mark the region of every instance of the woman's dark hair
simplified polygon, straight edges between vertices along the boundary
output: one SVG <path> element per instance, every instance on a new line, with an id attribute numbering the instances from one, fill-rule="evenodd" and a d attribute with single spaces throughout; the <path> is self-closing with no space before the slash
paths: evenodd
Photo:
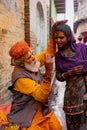
<path id="1" fill-rule="evenodd" d="M 64 32 L 64 34 L 68 37 L 72 35 L 72 32 L 70 26 L 64 23 L 61 24 L 61 23 L 57 25 L 52 27 L 52 35 L 54 35 L 54 33 L 60 31 Z"/>

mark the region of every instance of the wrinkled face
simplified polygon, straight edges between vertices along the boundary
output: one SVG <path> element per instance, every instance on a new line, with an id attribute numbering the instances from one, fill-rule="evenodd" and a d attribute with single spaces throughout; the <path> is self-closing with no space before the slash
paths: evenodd
<path id="1" fill-rule="evenodd" d="M 30 50 L 29 52 L 20 58 L 18 59 L 11 59 L 11 65 L 16 66 L 22 66 L 23 68 L 23 66 L 29 71 L 34 72 L 38 72 L 40 67 L 40 62 L 36 59 L 35 54 L 34 56 Z"/>
<path id="2" fill-rule="evenodd" d="M 26 55 L 24 63 L 24 67 L 28 70 L 32 72 L 38 72 L 40 67 L 40 62 L 36 59 L 35 54 L 34 56 L 30 50 L 28 53 L 28 55 Z"/>
<path id="3" fill-rule="evenodd" d="M 24 62 L 24 67 L 29 71 L 34 72 L 38 72 L 40 67 L 40 63 L 36 58 L 30 63 Z"/>
<path id="4" fill-rule="evenodd" d="M 53 37 L 55 42 L 58 47 L 58 48 L 62 48 L 67 45 L 68 39 L 64 33 L 60 31 L 54 33 L 54 37 Z"/>

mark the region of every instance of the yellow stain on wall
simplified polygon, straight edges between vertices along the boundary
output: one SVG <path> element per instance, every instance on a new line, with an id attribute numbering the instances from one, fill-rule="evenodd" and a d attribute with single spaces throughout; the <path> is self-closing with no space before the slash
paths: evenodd
<path id="1" fill-rule="evenodd" d="M 6 29 L 8 24 L 8 18 L 7 13 L 8 13 L 8 9 L 6 8 L 4 4 L 0 3 L 0 28 Z M 7 12 L 5 10 L 7 9 Z"/>
<path id="2" fill-rule="evenodd" d="M 6 16 L 2 14 L 0 14 L 0 27 L 6 29 L 8 24 L 9 18 Z"/>

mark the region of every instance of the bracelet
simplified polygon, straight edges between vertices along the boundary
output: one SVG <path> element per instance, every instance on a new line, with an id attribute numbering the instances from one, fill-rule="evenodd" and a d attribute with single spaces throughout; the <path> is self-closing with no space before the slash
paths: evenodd
<path id="1" fill-rule="evenodd" d="M 62 75 L 63 80 L 64 79 L 67 77 L 64 76 L 64 72 Z"/>
<path id="2" fill-rule="evenodd" d="M 47 79 L 51 80 L 51 73 L 45 73 L 44 78 Z"/>

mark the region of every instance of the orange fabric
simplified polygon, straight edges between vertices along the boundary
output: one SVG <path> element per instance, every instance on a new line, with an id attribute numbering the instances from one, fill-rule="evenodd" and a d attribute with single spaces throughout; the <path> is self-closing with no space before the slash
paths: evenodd
<path id="1" fill-rule="evenodd" d="M 47 51 L 52 57 L 55 56 L 56 50 L 56 44 L 55 44 L 52 36 L 51 36 L 48 43 L 47 50 Z"/>
<path id="2" fill-rule="evenodd" d="M 0 111 L 0 124 L 8 124 L 9 123 L 5 114 L 1 109 Z"/>
<path id="3" fill-rule="evenodd" d="M 59 122 L 55 116 L 53 112 L 51 112 L 48 114 L 44 116 L 43 115 L 42 113 L 40 104 L 39 104 L 37 113 L 36 113 L 34 117 L 31 125 L 29 129 L 28 127 L 28 130 L 62 130 L 62 128 Z"/>
<path id="4" fill-rule="evenodd" d="M 36 57 L 40 63 L 40 66 L 43 66 L 44 64 L 45 59 L 45 55 L 47 52 L 47 50 L 42 51 L 39 55 L 38 53 L 36 56 Z"/>
<path id="5" fill-rule="evenodd" d="M 21 130 L 28 130 L 25 128 L 21 128 Z"/>
<path id="6" fill-rule="evenodd" d="M 37 111 L 32 121 L 32 123 L 29 129 L 28 127 L 28 130 L 62 130 L 62 128 L 59 122 L 53 113 L 54 112 L 51 112 L 48 114 L 44 116 L 43 116 L 42 112 L 41 103 L 39 103 Z M 0 114 L 0 122 L 1 124 L 5 124 L 9 123 L 7 120 L 7 118 L 5 114 L 1 111 Z M 37 93 L 36 90 L 36 89 L 40 91 L 39 89 L 42 87 L 39 85 L 35 86 L 29 85 L 31 86 L 30 90 L 31 88 L 31 94 L 36 92 Z M 43 95 L 43 91 L 41 94 L 35 94 L 37 95 L 37 100 L 42 100 L 39 98 L 42 98 L 45 93 Z M 42 86 L 45 86 L 44 89 L 48 88 L 48 89 L 50 88 L 45 85 Z M 25 85 L 25 88 L 26 94 L 28 90 L 27 89 Z M 26 128 L 22 128 L 21 130 L 26 130 Z M 21 81 L 24 83 L 25 83 L 25 81 L 23 80 Z M 28 83 L 26 81 L 26 83 L 26 84 L 30 84 Z M 24 87 L 22 85 L 22 88 L 21 89 Z M 20 81 L 18 78 L 19 82 L 20 82 Z M 27 80 L 29 80 L 28 78 Z M 23 85 L 25 84 L 23 84 L 21 84 Z M 20 88 L 19 89 L 20 91 Z"/>
<path id="7" fill-rule="evenodd" d="M 51 112 L 45 116 L 43 116 L 41 106 L 41 104 L 38 104 L 38 109 L 32 121 L 32 123 L 30 127 L 29 126 L 28 130 L 62 130 L 62 128 L 59 122 L 55 116 L 53 112 Z M 0 124 L 8 124 L 9 123 L 5 114 L 3 113 L 5 112 L 0 111 Z M 21 128 L 21 130 L 26 130 L 26 128 Z"/>
<path id="8" fill-rule="evenodd" d="M 27 42 L 23 41 L 18 41 L 20 42 L 15 43 L 11 48 L 9 51 L 9 55 L 14 59 L 17 59 L 26 54 L 30 49 Z"/>
<path id="9" fill-rule="evenodd" d="M 35 99 L 39 101 L 43 101 L 43 100 L 47 98 L 50 91 L 50 82 L 44 84 L 44 82 L 41 83 L 43 84 L 39 84 L 37 83 L 33 80 L 26 78 L 20 78 L 22 79 L 18 79 L 15 84 L 15 88 L 14 89 L 23 93 L 28 94 L 34 97 Z M 43 116 L 42 111 L 41 104 L 39 104 L 38 107 L 38 109 L 32 121 L 31 127 L 27 129 L 30 130 L 46 130 L 44 129 L 49 130 L 62 130 L 62 128 L 59 122 L 53 113 L 54 112 L 51 112 L 45 116 Z M 24 129 L 23 127 L 22 130 Z M 29 87 L 28 85 L 29 83 Z M 26 87 L 23 87 L 24 86 Z M 46 95 L 46 98 L 45 97 Z"/>
<path id="10" fill-rule="evenodd" d="M 28 78 L 19 78 L 16 82 L 14 88 L 14 90 L 18 91 L 24 94 L 30 95 L 30 96 L 34 97 L 34 99 L 41 102 L 45 100 L 46 100 L 49 95 L 50 91 L 50 81 L 43 80 L 41 83 L 42 84 L 39 84 L 33 80 Z"/>

